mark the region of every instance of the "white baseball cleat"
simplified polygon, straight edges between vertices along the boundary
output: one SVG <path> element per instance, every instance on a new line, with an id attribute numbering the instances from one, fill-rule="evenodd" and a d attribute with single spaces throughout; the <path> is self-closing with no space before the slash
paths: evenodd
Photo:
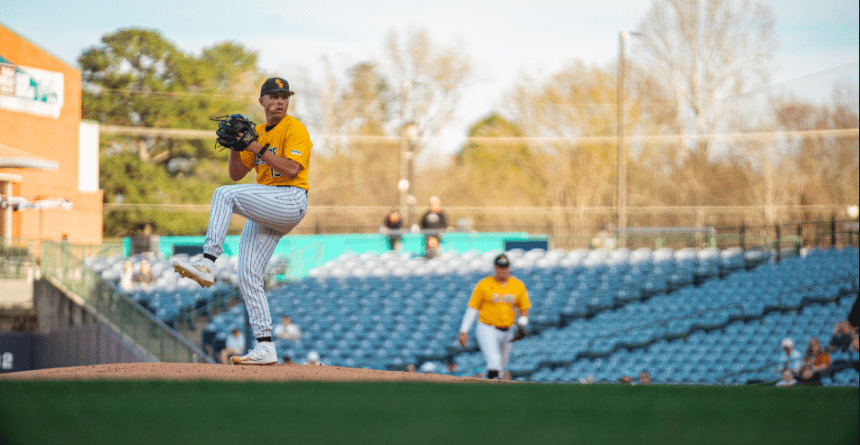
<path id="1" fill-rule="evenodd" d="M 173 261 L 174 270 L 180 275 L 191 279 L 195 281 L 203 287 L 208 287 L 214 285 L 214 275 L 212 270 L 214 265 L 212 262 L 204 259 L 199 259 L 191 261 Z"/>
<path id="2" fill-rule="evenodd" d="M 231 363 L 235 365 L 273 365 L 277 363 L 277 357 L 275 345 L 273 342 L 258 342 L 254 348 L 247 354 L 243 356 L 235 356 L 231 357 Z"/>

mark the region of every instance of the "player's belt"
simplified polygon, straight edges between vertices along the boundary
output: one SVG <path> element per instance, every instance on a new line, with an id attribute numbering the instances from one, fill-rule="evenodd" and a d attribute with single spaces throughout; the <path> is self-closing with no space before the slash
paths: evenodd
<path id="1" fill-rule="evenodd" d="M 494 327 L 498 330 L 505 332 L 507 332 L 510 328 L 511 326 L 504 327 L 494 326 L 492 327 Z"/>
<path id="2" fill-rule="evenodd" d="M 273 185 L 276 187 L 289 187 L 298 188 L 303 191 L 307 194 L 308 192 L 306 189 L 297 187 L 296 186 L 288 185 Z"/>

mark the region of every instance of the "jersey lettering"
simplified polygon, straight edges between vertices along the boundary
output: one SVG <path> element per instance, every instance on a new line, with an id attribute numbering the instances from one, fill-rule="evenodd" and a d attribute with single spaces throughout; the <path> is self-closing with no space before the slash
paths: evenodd
<path id="1" fill-rule="evenodd" d="M 256 155 L 256 165 L 259 166 L 266 165 L 269 169 L 271 174 L 271 178 L 275 178 L 283 176 L 282 174 L 266 164 L 262 159 L 263 150 L 261 150 L 259 154 Z M 277 155 L 276 151 L 278 147 L 269 147 L 268 144 L 263 148 L 273 153 L 271 154 Z"/>
<path id="2" fill-rule="evenodd" d="M 492 298 L 492 303 L 505 303 L 513 305 L 515 301 L 515 295 L 511 294 L 506 294 L 500 295 L 497 293 L 493 293 Z"/>

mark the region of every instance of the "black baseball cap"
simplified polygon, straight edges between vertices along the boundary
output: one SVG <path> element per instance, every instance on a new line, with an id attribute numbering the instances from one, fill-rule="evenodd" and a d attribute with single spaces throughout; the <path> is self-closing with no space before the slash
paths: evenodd
<path id="1" fill-rule="evenodd" d="M 505 268 L 510 266 L 510 262 L 508 258 L 505 254 L 499 254 L 494 260 L 494 266 L 499 267 Z"/>
<path id="2" fill-rule="evenodd" d="M 284 91 L 291 95 L 296 94 L 291 91 L 288 82 L 284 79 L 275 77 L 267 80 L 265 82 L 262 86 L 260 95 L 261 97 L 271 93 L 276 92 Z"/>

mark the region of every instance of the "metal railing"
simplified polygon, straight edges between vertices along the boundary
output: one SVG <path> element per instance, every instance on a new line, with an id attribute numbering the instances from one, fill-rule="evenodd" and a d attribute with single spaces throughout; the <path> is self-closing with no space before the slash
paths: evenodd
<path id="1" fill-rule="evenodd" d="M 13 239 L 7 242 L 4 238 L 0 238 L 0 279 L 25 279 L 31 277 L 33 272 L 32 268 L 34 263 L 32 252 L 32 241 L 19 239 Z"/>
<path id="2" fill-rule="evenodd" d="M 175 362 L 196 363 L 200 362 L 213 363 L 212 359 L 196 346 L 170 328 L 137 303 L 128 298 L 89 269 L 84 262 L 86 258 L 99 254 L 101 246 L 74 245 L 70 243 L 45 241 L 42 245 L 41 266 L 41 273 L 55 278 L 102 316 L 126 338 L 132 341 L 156 359 L 163 362 Z"/>

